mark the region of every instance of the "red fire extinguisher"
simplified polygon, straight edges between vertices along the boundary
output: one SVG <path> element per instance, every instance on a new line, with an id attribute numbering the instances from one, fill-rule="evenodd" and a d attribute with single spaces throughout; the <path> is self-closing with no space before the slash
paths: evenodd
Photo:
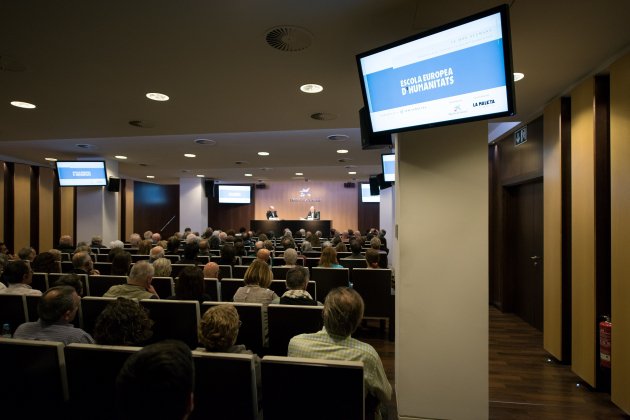
<path id="1" fill-rule="evenodd" d="M 600 366 L 602 367 L 611 368 L 611 336 L 612 324 L 608 316 L 604 316 L 604 320 L 599 323 L 599 332 L 600 354 Z"/>

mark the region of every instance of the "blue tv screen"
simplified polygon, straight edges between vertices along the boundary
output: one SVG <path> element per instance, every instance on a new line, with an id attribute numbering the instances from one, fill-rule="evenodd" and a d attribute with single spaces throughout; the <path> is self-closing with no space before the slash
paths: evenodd
<path id="1" fill-rule="evenodd" d="M 234 204 L 247 204 L 251 203 L 251 185 L 227 185 L 219 184 L 218 189 L 219 203 Z"/>
<path id="2" fill-rule="evenodd" d="M 358 55 L 357 59 L 364 101 L 368 109 L 373 133 L 391 133 L 456 123 L 513 115 L 515 111 L 514 89 L 508 7 L 503 5 L 391 44 Z"/>
<path id="3" fill-rule="evenodd" d="M 104 161 L 57 161 L 56 164 L 59 182 L 60 187 L 79 186 L 107 186 L 107 173 Z"/>

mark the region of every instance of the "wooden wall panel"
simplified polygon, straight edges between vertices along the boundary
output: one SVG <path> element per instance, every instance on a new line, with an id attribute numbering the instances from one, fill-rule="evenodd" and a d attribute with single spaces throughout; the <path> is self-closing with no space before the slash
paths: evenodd
<path id="1" fill-rule="evenodd" d="M 596 319 L 595 308 L 595 188 L 594 140 L 593 80 L 589 79 L 578 86 L 571 94 L 572 107 L 571 118 L 571 133 L 572 193 L 572 322 L 572 370 L 591 386 L 596 386 L 595 357 L 595 340 L 594 327 Z"/>
<path id="2" fill-rule="evenodd" d="M 120 239 L 124 241 L 128 240 L 129 236 L 134 232 L 134 188 L 135 182 L 132 180 L 124 180 L 124 188 L 123 192 L 121 192 L 125 194 L 125 216 L 124 230 L 121 234 L 122 236 Z"/>
<path id="3" fill-rule="evenodd" d="M 53 225 L 55 221 L 53 217 L 53 191 L 55 179 L 55 174 L 53 169 L 49 168 L 41 167 L 39 175 L 39 243 L 39 252 L 45 251 L 54 247 L 55 243 L 53 237 Z"/>
<path id="4" fill-rule="evenodd" d="M 630 156 L 630 95 L 630 53 L 613 65 L 610 72 L 611 92 L 610 118 L 611 138 L 611 242 L 612 256 L 611 260 L 612 310 L 613 331 L 612 336 L 612 371 L 611 400 L 626 412 L 630 413 L 630 284 L 630 260 L 627 253 L 630 248 L 630 166 L 627 161 Z"/>
<path id="5" fill-rule="evenodd" d="M 243 227 L 249 230 L 250 226 L 250 220 L 254 219 L 256 203 L 256 197 L 254 196 L 251 204 L 224 204 L 218 203 L 218 197 L 208 197 L 208 225 L 214 229 L 228 230 L 233 229 L 236 231 Z"/>
<path id="6" fill-rule="evenodd" d="M 31 211 L 30 207 L 31 199 L 31 184 L 30 179 L 31 175 L 30 166 L 22 164 L 15 164 L 14 185 L 14 197 L 13 201 L 14 211 L 14 244 L 15 252 L 24 247 L 30 246 L 31 242 L 30 238 L 31 226 Z"/>
<path id="7" fill-rule="evenodd" d="M 71 235 L 76 242 L 75 233 L 75 221 L 74 223 L 75 215 L 75 187 L 60 187 L 60 214 L 59 227 L 60 225 L 59 234 L 60 236 L 67 235 Z M 55 245 L 58 243 L 59 238 L 53 238 Z"/>
<path id="8" fill-rule="evenodd" d="M 332 220 L 332 227 L 338 230 L 358 229 L 358 219 L 357 188 L 344 188 L 343 182 L 312 182 L 296 181 L 292 182 L 278 182 L 268 183 L 266 189 L 255 189 L 256 198 L 255 219 L 266 219 L 265 215 L 269 205 L 274 205 L 278 211 L 279 216 L 284 219 L 298 219 L 306 216 L 311 205 L 315 206 L 321 213 L 321 220 Z M 307 189 L 309 190 L 301 196 L 300 191 Z"/>

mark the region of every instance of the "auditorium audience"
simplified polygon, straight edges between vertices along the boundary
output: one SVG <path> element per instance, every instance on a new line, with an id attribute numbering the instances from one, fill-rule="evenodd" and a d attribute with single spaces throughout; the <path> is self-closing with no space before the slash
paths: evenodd
<path id="1" fill-rule="evenodd" d="M 256 259 L 261 261 L 269 265 L 271 265 L 271 253 L 268 249 L 264 248 L 262 248 L 258 250 L 256 255 Z"/>
<path id="2" fill-rule="evenodd" d="M 59 242 L 57 248 L 59 250 L 63 253 L 69 253 L 69 254 L 73 253 L 75 248 L 73 244 L 73 240 L 71 236 L 69 235 L 64 235 L 60 237 Z"/>
<path id="3" fill-rule="evenodd" d="M 35 259 L 36 253 L 35 249 L 31 247 L 23 247 L 25 248 L 21 248 L 18 252 L 18 258 L 21 260 L 26 261 L 30 263 L 31 262 Z"/>
<path id="4" fill-rule="evenodd" d="M 74 288 L 77 294 L 81 297 L 85 296 L 82 282 L 79 275 L 73 273 L 69 273 L 60 277 L 52 286 L 69 286 Z"/>
<path id="5" fill-rule="evenodd" d="M 238 289 L 233 298 L 234 302 L 262 303 L 266 305 L 279 302 L 279 297 L 272 290 L 268 289 L 273 279 L 273 275 L 270 267 L 263 260 L 255 259 L 250 265 L 246 271 L 244 277 L 245 286 Z"/>
<path id="6" fill-rule="evenodd" d="M 152 328 L 154 322 L 150 319 L 146 309 L 133 300 L 120 297 L 107 305 L 97 318 L 94 329 L 94 338 L 97 344 L 108 345 L 142 346 L 152 337 L 153 333 Z"/>
<path id="7" fill-rule="evenodd" d="M 335 246 L 336 253 L 337 252 L 348 252 L 348 250 L 346 244 L 340 240 Z"/>
<path id="8" fill-rule="evenodd" d="M 287 272 L 286 279 L 287 291 L 281 296 L 279 303 L 281 304 L 294 305 L 307 305 L 316 306 L 318 304 L 306 290 L 309 278 L 309 270 L 305 267 L 295 266 L 297 267 L 292 268 Z"/>
<path id="9" fill-rule="evenodd" d="M 153 262 L 154 272 L 154 277 L 170 277 L 172 272 L 172 264 L 170 260 L 166 258 L 158 258 Z"/>
<path id="10" fill-rule="evenodd" d="M 210 262 L 206 263 L 203 269 L 203 274 L 204 278 L 215 278 L 219 280 L 221 280 L 220 269 L 219 265 L 215 262 Z"/>
<path id="11" fill-rule="evenodd" d="M 123 297 L 131 299 L 159 299 L 157 294 L 151 283 L 154 273 L 154 267 L 147 261 L 139 261 L 133 265 L 127 280 L 127 284 L 113 286 L 102 296 L 107 297 Z"/>
<path id="12" fill-rule="evenodd" d="M 219 237 L 220 232 L 218 229 L 214 231 L 213 232 L 209 240 L 210 248 L 212 250 L 216 250 L 220 249 L 221 241 Z"/>
<path id="13" fill-rule="evenodd" d="M 86 251 L 81 251 L 74 254 L 72 258 L 72 262 L 73 266 L 72 273 L 80 274 L 93 275 L 98 275 L 101 273 L 93 267 L 93 262 L 91 257 Z"/>
<path id="14" fill-rule="evenodd" d="M 216 262 L 220 265 L 228 265 L 233 266 L 237 264 L 237 261 L 235 253 L 235 247 L 231 244 L 227 243 L 221 248 L 220 255 L 220 259 Z"/>
<path id="15" fill-rule="evenodd" d="M 204 275 L 201 269 L 197 266 L 187 266 L 181 272 L 175 282 L 175 295 L 170 296 L 166 299 L 175 300 L 195 300 L 201 303 L 212 300 L 210 296 L 204 293 Z"/>
<path id="16" fill-rule="evenodd" d="M 111 269 L 110 274 L 112 275 L 127 276 L 131 267 L 132 259 L 131 254 L 126 251 L 120 250 L 119 252 L 115 252 L 112 259 L 111 264 Z"/>
<path id="17" fill-rule="evenodd" d="M 132 248 L 137 248 L 139 245 L 142 239 L 138 233 L 132 233 L 129 238 L 129 243 Z"/>
<path id="18" fill-rule="evenodd" d="M 194 371 L 194 365 L 190 349 L 183 342 L 172 340 L 165 340 L 145 347 L 128 358 L 118 374 L 116 382 L 116 405 L 120 420 L 162 419 L 167 420 L 182 420 L 188 418 L 193 409 Z"/>
<path id="19" fill-rule="evenodd" d="M 309 240 L 304 240 L 301 245 L 301 250 L 302 254 L 307 253 L 313 251 L 311 242 L 307 241 Z"/>
<path id="20" fill-rule="evenodd" d="M 177 255 L 178 253 L 179 248 L 180 244 L 180 240 L 176 236 L 172 236 L 168 238 L 167 250 L 167 254 L 170 255 Z"/>
<path id="21" fill-rule="evenodd" d="M 177 263 L 182 264 L 197 264 L 197 256 L 199 248 L 197 243 L 193 241 L 185 244 L 183 254 L 183 258 Z"/>
<path id="22" fill-rule="evenodd" d="M 153 246 L 151 239 L 143 239 L 138 245 L 138 254 L 141 255 L 149 255 L 150 251 Z"/>
<path id="23" fill-rule="evenodd" d="M 362 254 L 362 243 L 356 239 L 352 239 L 350 242 L 350 247 L 351 255 L 344 258 L 347 259 L 364 259 L 364 257 Z"/>
<path id="24" fill-rule="evenodd" d="M 2 282 L 7 284 L 7 287 L 0 289 L 0 293 L 5 294 L 42 296 L 42 291 L 33 288 L 29 285 L 32 283 L 32 270 L 27 262 L 20 260 L 8 262 L 2 274 Z"/>
<path id="25" fill-rule="evenodd" d="M 151 235 L 151 239 L 153 244 L 158 244 L 159 241 L 160 243 L 161 237 L 160 233 L 156 232 Z"/>
<path id="26" fill-rule="evenodd" d="M 60 261 L 57 261 L 55 255 L 50 252 L 44 252 L 37 255 L 32 262 L 31 265 L 33 272 L 42 273 L 61 273 L 61 268 Z"/>
<path id="27" fill-rule="evenodd" d="M 149 255 L 150 255 L 149 262 L 152 263 L 156 260 L 160 258 L 163 258 L 165 254 L 164 250 L 161 246 L 157 245 L 152 248 L 151 249 Z"/>
<path id="28" fill-rule="evenodd" d="M 281 267 L 295 267 L 297 263 L 297 259 L 298 257 L 297 252 L 294 248 L 289 248 L 284 251 L 284 259 L 285 263 L 286 264 Z"/>
<path id="29" fill-rule="evenodd" d="M 147 231 L 145 231 L 143 235 L 143 240 L 151 240 L 152 238 L 153 232 L 149 230 Z"/>
<path id="30" fill-rule="evenodd" d="M 105 247 L 102 242 L 103 242 L 103 240 L 101 236 L 96 235 L 92 237 L 90 245 L 91 248 L 105 248 Z"/>
<path id="31" fill-rule="evenodd" d="M 365 256 L 367 267 L 368 268 L 378 269 L 379 267 L 380 253 L 376 250 L 371 248 L 366 251 Z"/>
<path id="32" fill-rule="evenodd" d="M 322 251 L 318 267 L 329 268 L 344 268 L 338 263 L 335 249 L 331 247 L 325 247 Z"/>
<path id="33" fill-rule="evenodd" d="M 211 255 L 209 245 L 209 243 L 207 239 L 203 239 L 199 241 L 199 249 L 198 256 L 209 256 Z"/>
<path id="34" fill-rule="evenodd" d="M 35 322 L 30 322 L 22 324 L 18 327 L 14 334 L 14 338 L 35 340 L 56 341 L 62 342 L 66 345 L 72 343 L 94 343 L 93 338 L 86 332 L 81 329 L 73 327 L 72 323 L 78 311 L 80 304 L 80 298 L 75 289 L 69 286 L 57 286 L 49 289 L 44 293 L 38 304 L 38 310 L 39 320 Z"/>
<path id="35" fill-rule="evenodd" d="M 120 248 L 120 249 L 124 248 L 124 243 L 120 240 L 115 240 L 110 242 L 109 247 L 111 249 Z"/>
<path id="36" fill-rule="evenodd" d="M 380 357 L 372 346 L 357 340 L 351 337 L 361 322 L 364 310 L 364 302 L 360 295 L 351 288 L 336 288 L 329 292 L 324 303 L 323 316 L 324 328 L 317 333 L 297 335 L 290 340 L 288 350 L 288 356 L 336 360 L 350 360 L 364 362 L 364 379 L 366 390 L 370 395 L 377 398 L 380 404 L 377 409 L 376 418 L 387 418 L 384 404 L 390 400 L 392 392 L 391 386 L 386 376 Z"/>

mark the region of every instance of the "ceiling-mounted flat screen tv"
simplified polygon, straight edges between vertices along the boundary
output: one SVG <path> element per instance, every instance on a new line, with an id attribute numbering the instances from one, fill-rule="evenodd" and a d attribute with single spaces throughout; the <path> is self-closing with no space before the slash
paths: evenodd
<path id="1" fill-rule="evenodd" d="M 391 133 L 511 115 L 515 114 L 515 105 L 508 5 L 503 5 L 358 55 L 357 59 L 364 101 L 368 109 L 373 133 Z"/>
<path id="2" fill-rule="evenodd" d="M 361 190 L 361 202 L 366 203 L 379 203 L 380 201 L 380 195 L 372 195 L 370 189 L 370 184 L 368 183 L 362 183 L 360 184 Z"/>
<path id="3" fill-rule="evenodd" d="M 390 153 L 388 154 L 382 154 L 381 159 L 384 181 L 387 182 L 395 182 L 395 153 Z"/>
<path id="4" fill-rule="evenodd" d="M 247 204 L 251 203 L 251 185 L 228 185 L 218 184 L 218 199 L 219 203 L 234 204 Z"/>
<path id="5" fill-rule="evenodd" d="M 79 186 L 107 186 L 107 173 L 104 161 L 57 161 L 56 165 L 60 187 Z"/>

